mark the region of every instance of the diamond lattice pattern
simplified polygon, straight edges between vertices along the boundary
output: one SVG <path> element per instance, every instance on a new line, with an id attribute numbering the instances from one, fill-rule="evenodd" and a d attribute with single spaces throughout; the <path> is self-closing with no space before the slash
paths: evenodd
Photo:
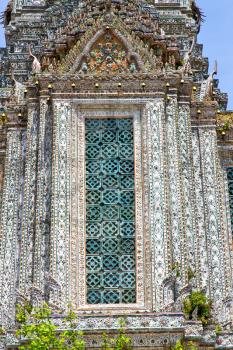
<path id="1" fill-rule="evenodd" d="M 85 125 L 86 129 L 86 244 L 87 300 L 88 304 L 103 304 L 136 303 L 135 245 L 135 215 L 134 202 L 135 198 L 134 185 L 134 158 L 133 135 L 133 123 L 131 118 L 125 119 L 86 119 Z"/>

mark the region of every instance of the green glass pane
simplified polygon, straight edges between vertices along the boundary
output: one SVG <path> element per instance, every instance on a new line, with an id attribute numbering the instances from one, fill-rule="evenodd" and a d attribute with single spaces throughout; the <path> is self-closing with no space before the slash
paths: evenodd
<path id="1" fill-rule="evenodd" d="M 135 243 L 135 211 L 134 204 L 135 200 L 134 183 L 134 160 L 133 127 L 132 119 L 104 119 L 86 119 L 86 234 L 87 304 L 103 304 L 136 303 Z"/>

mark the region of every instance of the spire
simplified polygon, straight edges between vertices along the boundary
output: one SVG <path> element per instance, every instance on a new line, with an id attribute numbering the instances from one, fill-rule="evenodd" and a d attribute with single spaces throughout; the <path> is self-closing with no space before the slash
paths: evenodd
<path id="1" fill-rule="evenodd" d="M 0 20 L 1 24 L 4 24 L 2 25 L 6 26 L 10 23 L 11 19 L 11 15 L 13 7 L 13 3 L 12 0 L 10 0 L 7 5 L 5 9 L 6 10 L 2 12 L 0 16 Z"/>

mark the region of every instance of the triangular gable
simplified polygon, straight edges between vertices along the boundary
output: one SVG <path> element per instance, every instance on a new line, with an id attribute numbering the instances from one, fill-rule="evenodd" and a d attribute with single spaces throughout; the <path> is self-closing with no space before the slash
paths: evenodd
<path id="1" fill-rule="evenodd" d="M 94 37 L 84 50 L 83 54 L 77 59 L 70 71 L 70 73 L 81 72 L 85 74 L 95 74 L 97 75 L 106 72 L 113 75 L 118 73 L 129 72 L 133 73 L 143 69 L 142 65 L 140 64 L 138 55 L 126 44 L 125 39 L 120 36 L 116 31 L 108 29 L 104 29 L 99 31 Z"/>
<path id="2" fill-rule="evenodd" d="M 100 20 L 95 30 L 93 29 L 86 32 L 80 41 L 78 41 L 62 60 L 59 65 L 55 68 L 55 72 L 59 74 L 69 73 L 71 74 L 78 73 L 82 74 L 99 75 L 103 73 L 112 74 L 112 75 L 126 72 L 130 73 L 143 72 L 158 73 L 159 69 L 161 71 L 163 66 L 162 57 L 159 59 L 136 34 L 130 33 L 124 27 L 124 23 L 121 23 L 120 19 L 115 17 L 111 26 L 103 24 Z"/>

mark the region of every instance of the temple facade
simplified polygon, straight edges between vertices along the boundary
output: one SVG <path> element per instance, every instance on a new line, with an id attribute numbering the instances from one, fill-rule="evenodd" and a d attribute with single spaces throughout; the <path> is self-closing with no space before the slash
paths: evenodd
<path id="1" fill-rule="evenodd" d="M 123 317 L 134 348 L 169 349 L 178 339 L 191 340 L 201 349 L 233 349 L 233 248 L 232 241 L 233 205 L 233 114 L 227 111 L 227 95 L 218 90 L 217 63 L 209 73 L 209 62 L 202 54 L 202 46 L 197 40 L 203 14 L 192 0 L 11 0 L 2 18 L 5 26 L 6 48 L 0 49 L 0 208 L 0 325 L 5 329 L 0 335 L 0 349 L 18 347 L 14 333 L 16 304 L 28 301 L 35 307 L 47 302 L 52 309 L 54 322 L 61 330 L 67 326 L 64 320 L 68 304 L 72 304 L 79 317 L 79 328 L 84 331 L 87 344 L 90 349 L 100 348 L 102 332 L 107 331 L 114 334 L 119 326 L 119 318 Z M 195 313 L 186 318 L 183 301 L 197 290 L 212 301 L 211 318 L 204 326 Z M 221 331 L 215 332 L 215 325 L 221 325 Z"/>

